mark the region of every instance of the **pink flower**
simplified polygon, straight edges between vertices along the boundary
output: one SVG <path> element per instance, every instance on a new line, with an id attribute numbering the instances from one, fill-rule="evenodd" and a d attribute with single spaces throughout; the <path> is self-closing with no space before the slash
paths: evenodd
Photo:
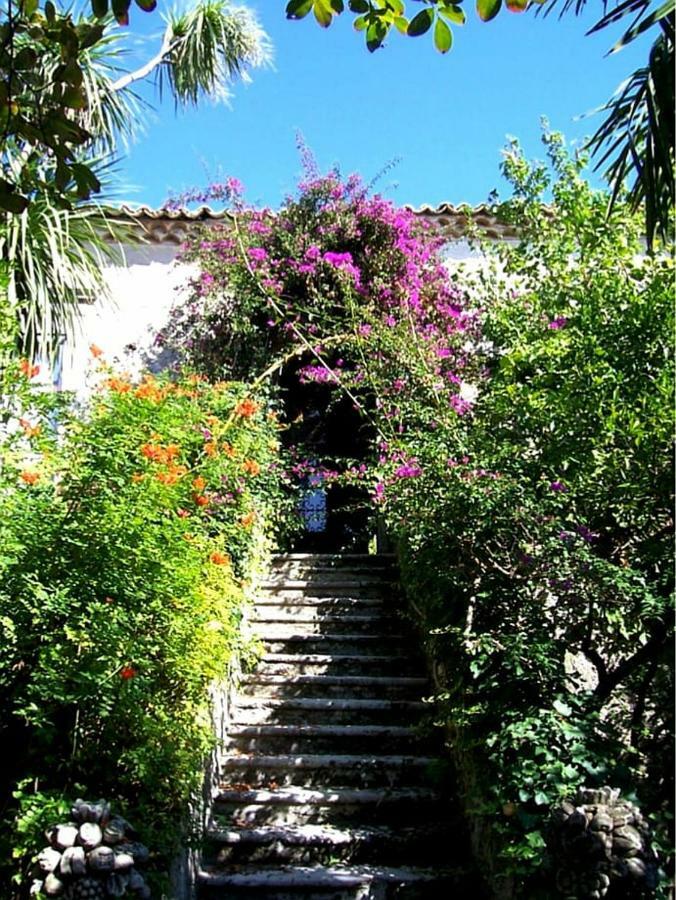
<path id="1" fill-rule="evenodd" d="M 562 329 L 567 325 L 568 319 L 562 316 L 558 316 L 550 322 L 548 326 L 550 330 L 558 330 Z"/>
<path id="2" fill-rule="evenodd" d="M 268 256 L 267 250 L 262 247 L 250 247 L 248 250 L 248 254 L 251 259 L 257 262 L 262 262 L 266 260 Z"/>

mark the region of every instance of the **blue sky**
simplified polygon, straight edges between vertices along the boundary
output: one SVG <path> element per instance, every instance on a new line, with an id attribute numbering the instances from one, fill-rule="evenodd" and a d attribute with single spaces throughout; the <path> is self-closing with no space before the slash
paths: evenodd
<path id="1" fill-rule="evenodd" d="M 359 171 L 368 182 L 395 158 L 399 162 L 378 181 L 377 190 L 401 204 L 481 203 L 494 188 L 504 197 L 508 191 L 499 174 L 500 152 L 508 135 L 517 136 L 530 156 L 542 156 L 539 119 L 544 115 L 574 143 L 592 133 L 598 118 L 578 119 L 607 99 L 622 79 L 646 60 L 646 40 L 608 58 L 603 55 L 619 34 L 610 30 L 588 37 L 584 34 L 601 11 L 601 3 L 590 0 L 591 13 L 581 17 L 536 17 L 532 12 L 516 15 L 503 10 L 493 22 L 482 23 L 468 4 L 468 24 L 454 30 L 454 48 L 443 57 L 434 50 L 430 34 L 412 40 L 393 33 L 385 48 L 370 55 L 346 14 L 324 31 L 310 17 L 298 23 L 284 19 L 284 0 L 251 0 L 276 49 L 273 68 L 254 71 L 251 85 L 236 84 L 232 107 L 204 104 L 198 110 L 175 114 L 172 101 L 154 102 L 155 112 L 147 116 L 147 132 L 121 160 L 118 169 L 118 198 L 158 206 L 171 193 L 206 184 L 210 178 L 233 175 L 245 183 L 247 201 L 274 207 L 293 189 L 301 171 L 295 136 L 300 131 L 323 169 L 336 165 L 345 173 Z M 159 14 L 148 15 L 133 7 L 130 34 L 138 53 L 149 55 L 156 42 L 150 39 L 142 49 L 137 44 L 160 29 Z"/>

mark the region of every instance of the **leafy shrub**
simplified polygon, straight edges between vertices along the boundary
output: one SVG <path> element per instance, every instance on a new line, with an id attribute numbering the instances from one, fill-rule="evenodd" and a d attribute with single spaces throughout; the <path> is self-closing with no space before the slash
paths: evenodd
<path id="1" fill-rule="evenodd" d="M 381 457 L 381 494 L 387 519 L 401 549 L 406 583 L 437 658 L 446 664 L 449 682 L 443 698 L 459 744 L 482 766 L 481 813 L 502 835 L 503 870 L 517 875 L 522 887 L 545 860 L 545 823 L 548 806 L 584 783 L 613 783 L 634 791 L 662 828 L 669 824 L 672 784 L 671 623 L 673 603 L 672 539 L 672 402 L 673 266 L 670 259 L 644 255 L 639 223 L 621 208 L 606 220 L 607 196 L 590 188 L 581 176 L 584 160 L 569 158 L 558 135 L 545 135 L 554 177 L 544 165 L 529 165 L 516 144 L 509 149 L 504 168 L 516 195 L 501 211 L 519 226 L 521 241 L 492 251 L 493 263 L 478 273 L 457 274 L 461 286 L 483 312 L 476 364 L 483 372 L 474 406 L 467 414 L 419 428 L 414 418 Z M 416 461 L 402 474 L 401 458 Z M 554 199 L 551 208 L 542 202 L 548 190 Z"/>
<path id="2" fill-rule="evenodd" d="M 25 361 L 5 369 L 6 435 L 0 447 L 0 722 L 4 743 L 17 749 L 2 781 L 5 795 L 20 781 L 16 796 L 24 806 L 15 851 L 25 850 L 36 827 L 44 825 L 36 798 L 47 797 L 46 810 L 62 790 L 112 798 L 145 828 L 148 844 L 167 851 L 184 803 L 201 776 L 201 759 L 212 744 L 207 689 L 210 681 L 224 677 L 233 654 L 246 651 L 240 627 L 246 584 L 265 549 L 277 509 L 277 426 L 263 396 L 256 397 L 238 383 L 207 384 L 197 376 L 175 379 L 145 377 L 138 385 L 102 367 L 98 393 L 80 414 L 67 407 L 65 398 L 32 389 L 33 367 Z"/>

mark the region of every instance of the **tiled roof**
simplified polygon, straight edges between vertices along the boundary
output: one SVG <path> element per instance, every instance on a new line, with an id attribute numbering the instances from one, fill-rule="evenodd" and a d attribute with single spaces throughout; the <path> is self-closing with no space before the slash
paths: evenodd
<path id="1" fill-rule="evenodd" d="M 154 243 L 182 243 L 195 223 L 217 223 L 229 220 L 233 214 L 227 210 L 215 210 L 205 205 L 193 210 L 182 208 L 152 208 L 144 205 L 136 207 L 122 205 L 119 211 L 123 216 L 136 222 L 143 230 L 146 238 Z M 515 227 L 500 220 L 494 210 L 484 204 L 473 207 L 443 203 L 438 206 L 407 207 L 416 215 L 433 223 L 451 240 L 460 239 L 467 231 L 469 219 L 483 237 L 498 240 L 503 240 L 516 237 Z"/>

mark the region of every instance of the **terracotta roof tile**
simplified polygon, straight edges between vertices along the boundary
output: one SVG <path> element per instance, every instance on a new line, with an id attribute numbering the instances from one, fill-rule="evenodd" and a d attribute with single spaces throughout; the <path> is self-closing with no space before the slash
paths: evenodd
<path id="1" fill-rule="evenodd" d="M 208 206 L 201 206 L 193 210 L 182 208 L 153 208 L 146 205 L 134 206 L 125 204 L 118 209 L 122 215 L 137 222 L 144 230 L 146 238 L 154 243 L 170 243 L 179 244 L 186 240 L 190 228 L 194 223 L 207 222 L 219 223 L 228 220 L 233 214 L 227 210 L 215 210 Z M 432 222 L 452 240 L 461 239 L 468 229 L 468 215 L 477 229 L 486 237 L 498 240 L 514 238 L 516 234 L 514 227 L 500 220 L 494 211 L 484 203 L 473 207 L 466 205 L 455 206 L 449 203 L 442 203 L 437 206 L 423 205 L 417 207 L 407 206 L 413 213 Z"/>

